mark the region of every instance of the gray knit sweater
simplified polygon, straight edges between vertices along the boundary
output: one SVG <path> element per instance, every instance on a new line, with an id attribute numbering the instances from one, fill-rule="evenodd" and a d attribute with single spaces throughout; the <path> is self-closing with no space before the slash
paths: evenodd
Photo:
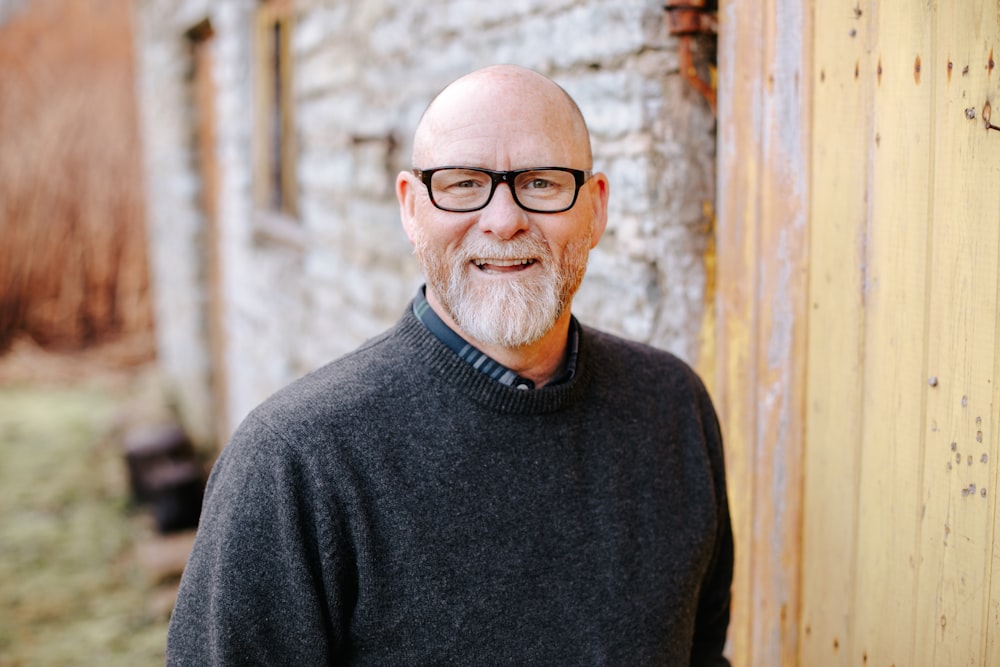
<path id="1" fill-rule="evenodd" d="M 568 383 L 527 392 L 498 384 L 470 366 L 438 340 L 407 310 L 399 324 L 354 352 L 290 385 L 252 412 L 220 456 L 211 477 L 196 543 L 184 576 L 169 632 L 166 662 L 171 665 L 721 665 L 728 618 L 733 555 L 720 434 L 715 414 L 702 384 L 689 368 L 668 353 L 582 327 L 577 375 Z"/>

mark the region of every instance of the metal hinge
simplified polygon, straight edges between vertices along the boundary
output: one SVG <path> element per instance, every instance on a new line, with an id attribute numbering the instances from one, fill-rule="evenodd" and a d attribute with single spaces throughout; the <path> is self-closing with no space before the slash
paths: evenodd
<path id="1" fill-rule="evenodd" d="M 718 20 L 714 2 L 709 7 L 709 0 L 668 0 L 664 5 L 669 33 L 678 38 L 679 69 L 683 78 L 706 98 L 715 114 L 716 108 L 716 90 L 714 82 L 715 63 L 710 63 L 709 68 L 712 80 L 706 81 L 699 73 L 694 61 L 692 50 L 692 38 L 704 35 L 716 35 L 718 31 Z"/>

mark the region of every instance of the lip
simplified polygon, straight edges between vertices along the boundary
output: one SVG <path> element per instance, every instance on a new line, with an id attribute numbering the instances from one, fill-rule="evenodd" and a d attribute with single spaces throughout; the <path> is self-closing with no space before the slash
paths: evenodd
<path id="1" fill-rule="evenodd" d="M 536 258 L 475 258 L 471 261 L 479 270 L 486 272 L 514 272 L 526 269 L 538 262 Z"/>

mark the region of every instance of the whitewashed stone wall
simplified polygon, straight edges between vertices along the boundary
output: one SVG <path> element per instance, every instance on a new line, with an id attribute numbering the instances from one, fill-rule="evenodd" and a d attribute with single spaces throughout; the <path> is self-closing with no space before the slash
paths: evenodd
<path id="1" fill-rule="evenodd" d="M 2 24 L 9 20 L 18 13 L 23 10 L 27 3 L 27 0 L 0 0 L 0 24 Z"/>
<path id="2" fill-rule="evenodd" d="M 706 103 L 679 78 L 674 40 L 667 35 L 661 2 L 654 0 L 409 0 L 298 0 L 293 45 L 301 228 L 291 244 L 262 232 L 251 199 L 252 117 L 251 24 L 255 3 L 248 0 L 137 0 L 135 12 L 152 250 L 161 359 L 176 388 L 180 408 L 194 433 L 209 438 L 212 415 L 219 409 L 232 427 L 258 402 L 290 380 L 350 350 L 395 321 L 421 281 L 400 223 L 392 186 L 396 172 L 409 166 L 411 132 L 428 101 L 447 82 L 476 67 L 503 62 L 525 65 L 553 77 L 576 98 L 590 124 L 597 168 L 611 179 L 610 221 L 605 237 L 595 252 L 574 310 L 583 321 L 668 349 L 694 362 L 704 298 L 703 256 L 714 189 L 714 119 Z M 199 187 L 193 152 L 186 30 L 207 17 L 213 23 L 219 124 L 217 151 L 220 168 L 228 405 L 211 406 L 204 287 L 204 221 L 196 203 Z"/>

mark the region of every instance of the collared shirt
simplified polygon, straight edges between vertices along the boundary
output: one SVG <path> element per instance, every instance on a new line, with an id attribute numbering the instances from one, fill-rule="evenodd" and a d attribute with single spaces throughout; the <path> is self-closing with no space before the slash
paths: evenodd
<path id="1" fill-rule="evenodd" d="M 443 343 L 456 353 L 459 357 L 481 372 L 504 385 L 526 390 L 535 389 L 535 384 L 532 380 L 520 376 L 512 370 L 499 363 L 466 341 L 446 324 L 431 307 L 425 296 L 425 287 L 421 286 L 413 302 L 413 311 L 418 320 Z M 566 367 L 563 373 L 549 384 L 554 385 L 570 381 L 575 376 L 579 347 L 579 326 L 575 318 L 571 317 Z"/>

